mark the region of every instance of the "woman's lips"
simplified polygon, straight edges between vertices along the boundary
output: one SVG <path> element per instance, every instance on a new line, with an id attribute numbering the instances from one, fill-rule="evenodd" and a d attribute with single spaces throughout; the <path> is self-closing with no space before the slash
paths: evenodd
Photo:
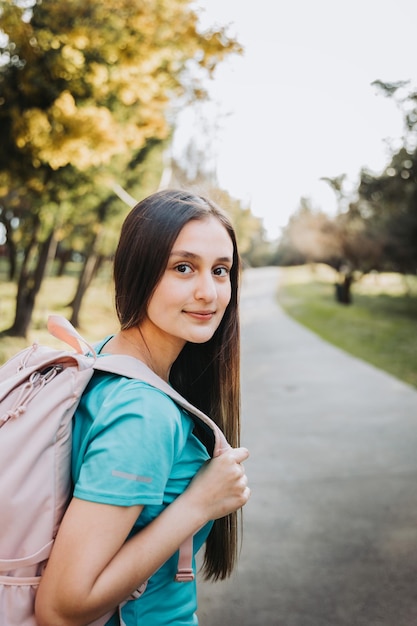
<path id="1" fill-rule="evenodd" d="M 186 314 L 196 319 L 206 321 L 212 319 L 215 313 L 215 311 L 185 311 Z"/>

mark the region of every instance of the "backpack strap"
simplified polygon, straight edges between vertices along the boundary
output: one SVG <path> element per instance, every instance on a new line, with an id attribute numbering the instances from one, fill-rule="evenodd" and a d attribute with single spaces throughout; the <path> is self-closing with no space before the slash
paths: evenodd
<path id="1" fill-rule="evenodd" d="M 214 437 L 213 458 L 230 449 L 230 445 L 221 430 L 210 417 L 193 405 L 141 361 L 133 357 L 125 355 L 104 355 L 98 358 L 95 348 L 83 338 L 66 318 L 58 315 L 49 315 L 47 325 L 50 333 L 74 348 L 78 353 L 83 354 L 83 346 L 87 348 L 93 360 L 93 369 L 143 381 L 160 390 L 170 397 L 187 411 L 200 420 L 206 428 L 210 429 Z M 177 573 L 175 579 L 179 582 L 187 582 L 194 580 L 194 573 L 192 568 L 193 548 L 193 537 L 188 537 L 180 547 Z"/>
<path id="2" fill-rule="evenodd" d="M 91 353 L 94 359 L 97 357 L 94 347 L 80 335 L 69 321 L 61 315 L 48 315 L 47 328 L 50 334 L 66 343 L 75 349 L 78 354 L 85 354 L 85 347 Z"/>

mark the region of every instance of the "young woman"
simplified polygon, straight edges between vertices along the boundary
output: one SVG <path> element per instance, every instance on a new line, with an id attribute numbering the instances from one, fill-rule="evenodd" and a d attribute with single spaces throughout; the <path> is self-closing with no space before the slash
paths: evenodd
<path id="1" fill-rule="evenodd" d="M 238 307 L 239 260 L 234 231 L 226 215 L 211 201 L 182 191 L 170 190 L 156 193 L 136 205 L 125 220 L 114 262 L 115 300 L 121 331 L 101 342 L 100 354 L 123 354 L 137 357 L 219 425 L 233 448 L 212 460 L 193 419 L 164 393 L 141 381 L 97 371 L 82 398 L 74 420 L 73 459 L 74 496 L 66 513 L 37 594 L 36 616 L 40 626 L 76 626 L 88 624 L 114 609 L 147 580 L 147 588 L 140 598 L 126 603 L 121 612 L 126 626 L 189 626 L 198 624 L 195 582 L 176 582 L 179 546 L 192 534 L 194 555 L 206 542 L 204 570 L 207 579 L 225 579 L 235 566 L 237 548 L 237 512 L 248 500 L 250 493 L 243 465 L 249 451 L 239 446 L 239 340 Z M 107 624 L 120 624 L 115 614 Z"/>

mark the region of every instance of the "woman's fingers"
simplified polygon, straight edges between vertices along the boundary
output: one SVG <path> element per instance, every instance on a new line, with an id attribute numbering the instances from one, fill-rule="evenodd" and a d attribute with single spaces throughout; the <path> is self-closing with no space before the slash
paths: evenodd
<path id="1" fill-rule="evenodd" d="M 249 452 L 247 448 L 243 447 L 238 447 L 240 448 L 232 448 L 227 452 L 230 454 L 235 458 L 236 462 L 241 463 L 246 460 L 249 456 Z"/>
<path id="2" fill-rule="evenodd" d="M 207 513 L 207 519 L 215 519 L 237 510 L 246 504 L 250 496 L 250 490 L 248 486 L 248 479 L 242 462 L 248 458 L 250 452 L 245 448 L 229 449 L 203 466 L 192 482 L 190 487 L 194 496 Z"/>

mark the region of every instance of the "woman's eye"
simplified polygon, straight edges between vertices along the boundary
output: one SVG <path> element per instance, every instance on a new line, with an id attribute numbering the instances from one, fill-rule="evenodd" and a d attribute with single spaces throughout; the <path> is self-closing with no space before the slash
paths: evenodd
<path id="1" fill-rule="evenodd" d="M 184 274 L 189 273 L 192 271 L 191 267 L 187 264 L 178 264 L 175 269 L 179 272 Z"/>
<path id="2" fill-rule="evenodd" d="M 226 267 L 219 267 L 214 270 L 214 274 L 217 276 L 223 277 L 228 275 L 229 273 L 229 269 Z"/>

